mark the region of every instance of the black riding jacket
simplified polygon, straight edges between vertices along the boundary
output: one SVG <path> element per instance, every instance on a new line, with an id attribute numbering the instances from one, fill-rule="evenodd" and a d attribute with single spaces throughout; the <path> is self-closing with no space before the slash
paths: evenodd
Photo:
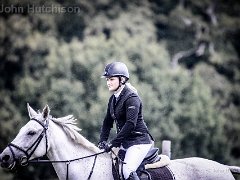
<path id="1" fill-rule="evenodd" d="M 123 89 L 116 101 L 114 94 L 110 98 L 108 104 L 107 112 L 105 117 L 103 123 L 100 136 L 100 142 L 107 141 L 110 133 L 110 131 L 113 126 L 115 120 L 117 131 L 117 135 L 111 142 L 114 147 L 118 147 L 122 144 L 125 149 L 133 145 L 140 144 L 151 144 L 152 140 L 147 127 L 143 119 L 142 110 L 142 103 L 138 95 L 133 91 L 126 85 Z"/>

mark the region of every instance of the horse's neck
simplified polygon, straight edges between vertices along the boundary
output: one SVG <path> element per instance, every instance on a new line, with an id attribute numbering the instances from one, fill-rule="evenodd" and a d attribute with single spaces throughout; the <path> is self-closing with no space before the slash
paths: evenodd
<path id="1" fill-rule="evenodd" d="M 50 148 L 47 154 L 49 160 L 54 161 L 63 161 L 75 159 L 81 157 L 87 156 L 94 153 L 92 151 L 86 148 L 81 145 L 74 142 L 70 139 L 60 127 L 53 123 L 51 123 L 51 129 L 55 128 L 53 132 L 52 130 L 49 135 L 50 136 L 49 140 L 49 144 Z M 66 175 L 67 167 L 66 163 L 53 163 L 54 168 L 60 180 L 61 179 L 66 179 Z M 79 161 L 71 163 L 70 169 L 74 169 L 73 164 L 75 167 L 77 162 L 78 163 L 77 165 L 80 170 L 84 166 L 83 161 Z"/>

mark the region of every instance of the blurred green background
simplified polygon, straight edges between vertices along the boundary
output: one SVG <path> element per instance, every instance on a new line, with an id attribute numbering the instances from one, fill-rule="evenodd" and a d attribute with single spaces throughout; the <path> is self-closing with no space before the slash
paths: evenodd
<path id="1" fill-rule="evenodd" d="M 100 78 L 106 64 L 116 60 L 124 62 L 129 67 L 131 84 L 137 88 L 144 104 L 144 117 L 152 134 L 156 140 L 156 145 L 161 148 L 161 141 L 165 139 L 172 141 L 172 159 L 196 156 L 210 159 L 227 164 L 240 166 L 240 70 L 240 1 L 228 0 L 203 0 L 199 1 L 191 0 L 76 0 L 65 1 L 61 0 L 38 1 L 16 0 L 1 0 L 0 9 L 0 153 L 16 135 L 19 129 L 29 120 L 26 106 L 27 102 L 36 110 L 41 109 L 47 104 L 50 106 L 52 115 L 58 118 L 72 113 L 78 120 L 78 125 L 82 130 L 81 134 L 96 144 L 98 141 L 102 120 L 105 114 L 109 94 L 105 80 Z M 30 179 L 34 180 L 45 179 L 57 179 L 51 165 L 42 164 L 21 168 L 14 172 L 6 171 L 0 168 L 0 180 L 6 180 Z"/>

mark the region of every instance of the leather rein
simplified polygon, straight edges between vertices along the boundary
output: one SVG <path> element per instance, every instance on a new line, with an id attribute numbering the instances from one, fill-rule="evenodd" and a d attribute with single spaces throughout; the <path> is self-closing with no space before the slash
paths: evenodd
<path id="1" fill-rule="evenodd" d="M 96 157 L 94 159 L 93 165 L 91 169 L 90 173 L 87 179 L 88 180 L 90 180 L 91 176 L 92 176 L 93 172 L 96 162 L 97 156 L 101 154 L 105 153 L 105 151 L 87 156 L 82 157 L 68 160 L 61 160 L 57 161 L 45 160 L 37 159 L 29 160 L 37 148 L 44 136 L 45 136 L 46 148 L 45 155 L 47 154 L 48 148 L 48 142 L 47 133 L 46 133 L 48 129 L 49 121 L 47 118 L 45 121 L 46 122 L 45 124 L 35 118 L 31 118 L 30 120 L 33 120 L 40 124 L 43 128 L 42 132 L 41 133 L 31 146 L 26 150 L 25 150 L 19 146 L 13 143 L 9 143 L 8 146 L 11 152 L 15 162 L 18 162 L 19 160 L 20 159 L 17 159 L 15 154 L 13 150 L 13 148 L 15 148 L 19 150 L 25 154 L 20 160 L 20 165 L 23 166 L 29 165 L 27 164 L 30 163 L 66 163 L 67 167 L 66 180 L 70 179 L 69 178 L 69 166 L 71 162 L 88 158 L 92 157 Z"/>

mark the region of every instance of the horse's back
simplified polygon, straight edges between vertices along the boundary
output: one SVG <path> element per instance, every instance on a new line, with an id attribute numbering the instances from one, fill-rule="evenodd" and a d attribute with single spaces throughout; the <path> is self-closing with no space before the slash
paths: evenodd
<path id="1" fill-rule="evenodd" d="M 190 158 L 172 160 L 169 166 L 168 166 L 173 173 L 176 180 L 226 180 L 234 180 L 234 178 L 228 167 L 224 165 L 214 161 L 206 159 L 194 157 Z"/>

